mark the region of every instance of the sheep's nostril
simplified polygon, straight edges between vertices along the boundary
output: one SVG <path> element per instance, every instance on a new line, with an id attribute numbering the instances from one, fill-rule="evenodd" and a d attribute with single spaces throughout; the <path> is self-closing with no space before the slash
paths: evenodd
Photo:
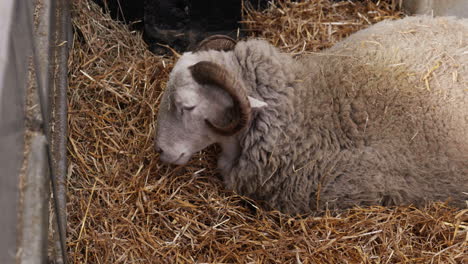
<path id="1" fill-rule="evenodd" d="M 156 152 L 160 154 L 164 153 L 163 152 L 163 149 L 159 147 L 156 147 Z"/>

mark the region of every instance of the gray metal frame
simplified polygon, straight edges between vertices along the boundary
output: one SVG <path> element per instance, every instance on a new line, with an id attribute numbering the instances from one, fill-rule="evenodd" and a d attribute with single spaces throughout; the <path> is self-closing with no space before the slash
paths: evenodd
<path id="1" fill-rule="evenodd" d="M 58 215 L 55 226 L 56 252 L 53 261 L 59 263 L 66 263 L 66 175 L 67 171 L 66 148 L 67 122 L 67 71 L 68 51 L 71 44 L 71 31 L 70 14 L 67 0 L 42 0 L 38 1 L 28 0 L 1 0 L 0 5 L 0 208 L 4 214 L 0 217 L 0 264 L 17 263 L 48 263 L 49 225 L 49 208 L 50 186 L 52 186 L 54 215 Z M 26 118 L 26 97 L 41 107 L 40 115 Z M 32 86 L 38 94 L 28 94 Z M 25 133 L 29 140 L 25 143 Z"/>
<path id="2" fill-rule="evenodd" d="M 0 4 L 0 15 L 1 19 L 0 26 L 0 209 L 2 213 L 0 220 L 0 263 L 11 263 L 17 252 L 17 215 L 19 199 L 19 175 L 23 157 L 24 136 L 25 124 L 24 120 L 25 116 L 24 112 L 27 69 L 27 60 L 31 52 L 28 46 L 28 39 L 22 30 L 28 27 L 27 17 L 23 13 L 28 11 L 24 1 L 2 0 Z"/>

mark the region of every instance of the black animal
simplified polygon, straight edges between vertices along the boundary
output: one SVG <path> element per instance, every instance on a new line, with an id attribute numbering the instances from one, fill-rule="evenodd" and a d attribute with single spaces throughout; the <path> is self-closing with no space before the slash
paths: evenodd
<path id="1" fill-rule="evenodd" d="M 226 0 L 222 1 L 212 0 L 138 0 L 134 1 L 112 0 L 93 0 L 100 5 L 109 10 L 113 18 L 132 24 L 136 29 L 144 31 L 144 36 L 145 40 L 149 45 L 150 50 L 158 54 L 167 52 L 169 50 L 160 45 L 167 45 L 176 50 L 182 52 L 192 48 L 200 41 L 209 36 L 217 34 L 224 34 L 235 38 L 238 34 L 239 22 L 241 19 L 241 2 L 248 4 L 255 8 L 262 9 L 266 7 L 268 2 L 267 0 Z"/>

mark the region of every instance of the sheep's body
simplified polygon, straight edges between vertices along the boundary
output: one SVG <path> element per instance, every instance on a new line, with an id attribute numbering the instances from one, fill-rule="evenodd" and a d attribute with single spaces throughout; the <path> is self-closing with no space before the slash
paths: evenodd
<path id="1" fill-rule="evenodd" d="M 301 213 L 325 209 L 342 209 L 357 205 L 392 205 L 409 204 L 422 205 L 427 201 L 451 199 L 456 206 L 464 206 L 468 184 L 468 21 L 450 18 L 410 17 L 398 21 L 382 22 L 355 34 L 328 50 L 296 60 L 280 52 L 265 41 L 251 40 L 236 43 L 234 50 L 228 52 L 212 50 L 185 54 L 174 68 L 161 108 L 158 120 L 158 143 L 166 161 L 181 164 L 187 161 L 191 154 L 214 142 L 220 142 L 223 150 L 218 162 L 226 187 L 244 195 L 264 201 L 273 208 L 290 213 Z M 205 114 L 219 124 L 223 104 L 228 104 L 228 98 L 219 91 L 205 88 L 194 82 L 187 68 L 200 61 L 207 61 L 222 65 L 232 77 L 242 82 L 249 96 L 266 102 L 268 106 L 256 109 L 251 116 L 251 123 L 237 135 L 228 137 L 217 136 L 207 129 L 201 121 Z M 198 104 L 192 118 L 183 115 L 183 110 L 169 107 L 180 101 L 189 105 Z"/>
<path id="2" fill-rule="evenodd" d="M 453 199 L 454 205 L 463 206 L 468 190 L 468 43 L 468 21 L 449 18 L 410 17 L 399 21 L 383 22 L 357 33 L 323 53 L 294 61 L 262 41 L 248 41 L 237 45 L 234 52 L 239 59 L 244 81 L 250 89 L 249 94 L 268 103 L 268 107 L 259 111 L 249 129 L 240 137 L 241 153 L 238 160 L 221 161 L 220 165 L 226 186 L 242 194 L 266 201 L 271 207 L 292 213 L 328 208 L 341 209 L 356 205 L 395 204 L 422 204 L 427 201 Z"/>

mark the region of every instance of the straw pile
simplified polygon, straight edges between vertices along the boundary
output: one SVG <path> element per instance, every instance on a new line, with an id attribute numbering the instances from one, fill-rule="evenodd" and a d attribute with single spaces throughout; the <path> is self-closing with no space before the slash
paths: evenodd
<path id="1" fill-rule="evenodd" d="M 349 1 L 335 2 L 328 0 L 315 0 L 313 1 L 299 1 L 299 3 L 288 1 L 275 1 L 272 7 L 266 12 L 256 12 L 247 4 L 243 6 L 244 19 L 243 24 L 249 31 L 254 32 L 258 36 L 266 39 L 276 46 L 290 53 L 297 53 L 315 51 L 330 47 L 335 43 L 352 33 L 386 19 L 399 19 L 404 14 L 397 8 L 401 5 L 401 1 L 396 0 L 378 1 Z"/>
<path id="2" fill-rule="evenodd" d="M 196 156 L 188 166 L 178 167 L 161 165 L 153 149 L 154 123 L 161 94 L 175 58 L 154 56 L 147 50 L 140 33 L 130 31 L 126 26 L 113 21 L 89 0 L 76 0 L 73 5 L 73 20 L 75 35 L 69 66 L 69 157 L 70 163 L 68 181 L 68 252 L 71 263 L 364 263 L 398 263 L 402 262 L 467 263 L 468 210 L 460 211 L 439 203 L 433 204 L 422 210 L 410 207 L 386 208 L 379 207 L 357 208 L 340 215 L 328 214 L 322 217 L 294 217 L 262 210 L 252 201 L 225 191 L 214 168 L 216 149 L 211 149 Z M 245 9 L 246 24 L 249 29 L 292 52 L 312 51 L 329 46 L 349 33 L 388 17 L 400 17 L 400 13 L 383 1 L 378 5 L 368 1 L 361 3 L 318 1 L 296 4 L 286 1 L 263 13 Z"/>

